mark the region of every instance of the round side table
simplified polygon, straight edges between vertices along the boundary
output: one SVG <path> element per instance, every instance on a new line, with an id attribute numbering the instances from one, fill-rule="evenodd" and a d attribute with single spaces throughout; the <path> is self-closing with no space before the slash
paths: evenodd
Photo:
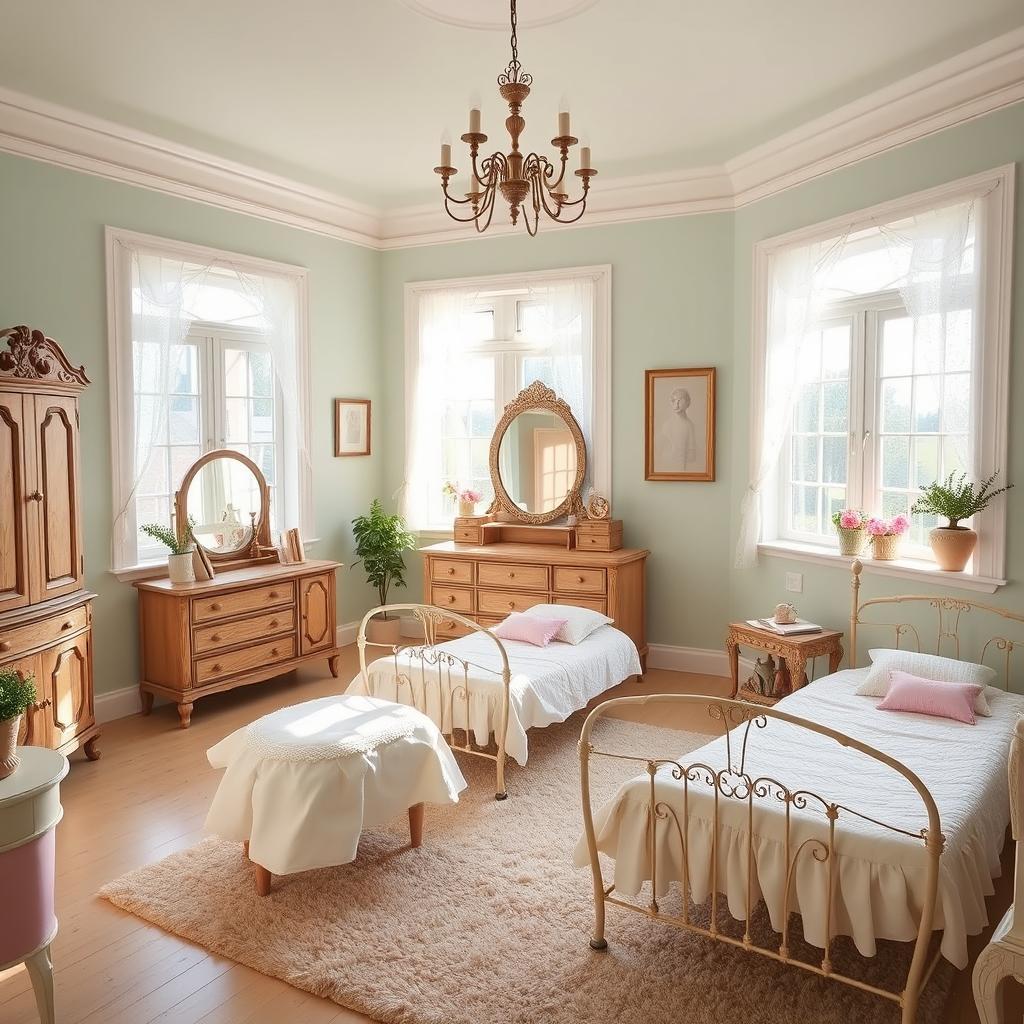
<path id="1" fill-rule="evenodd" d="M 63 755 L 42 747 L 25 747 L 18 750 L 22 760 L 18 769 L 9 777 L 0 781 L 0 909 L 3 913 L 4 926 L 0 931 L 0 971 L 24 962 L 31 979 L 42 1024 L 54 1024 L 55 1017 L 50 946 L 58 930 L 54 908 L 55 828 L 64 814 L 59 798 L 59 784 L 68 773 L 69 763 Z"/>

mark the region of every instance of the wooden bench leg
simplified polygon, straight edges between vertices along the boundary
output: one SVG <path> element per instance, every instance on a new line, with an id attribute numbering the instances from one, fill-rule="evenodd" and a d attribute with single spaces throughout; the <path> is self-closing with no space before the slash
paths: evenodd
<path id="1" fill-rule="evenodd" d="M 412 848 L 421 847 L 422 841 L 424 814 L 424 804 L 420 803 L 409 808 L 408 812 L 409 816 L 410 839 Z"/>
<path id="2" fill-rule="evenodd" d="M 249 859 L 253 866 L 257 893 L 260 897 L 264 897 L 269 894 L 271 887 L 272 876 L 270 871 L 261 865 L 251 860 L 249 856 L 249 842 L 245 840 L 244 847 L 245 856 Z"/>

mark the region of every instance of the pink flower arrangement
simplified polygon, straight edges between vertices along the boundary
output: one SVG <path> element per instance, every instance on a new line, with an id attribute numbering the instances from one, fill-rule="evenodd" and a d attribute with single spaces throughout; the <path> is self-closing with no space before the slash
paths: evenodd
<path id="1" fill-rule="evenodd" d="M 833 513 L 832 518 L 833 524 L 838 528 L 849 530 L 858 530 L 863 528 L 867 525 L 868 517 L 863 511 L 857 509 L 847 508 Z"/>
<path id="2" fill-rule="evenodd" d="M 479 503 L 482 499 L 482 493 L 471 488 L 462 489 L 458 494 L 459 501 L 469 502 L 474 504 Z"/>
<path id="3" fill-rule="evenodd" d="M 900 514 L 887 521 L 876 517 L 871 518 L 867 524 L 868 532 L 873 536 L 899 536 L 905 533 L 910 527 L 910 520 L 904 515 Z"/>
<path id="4" fill-rule="evenodd" d="M 460 501 L 475 503 L 479 503 L 482 499 L 482 493 L 471 488 L 462 488 L 456 483 L 447 480 L 442 487 L 442 493 L 446 496 L 452 497 Z"/>

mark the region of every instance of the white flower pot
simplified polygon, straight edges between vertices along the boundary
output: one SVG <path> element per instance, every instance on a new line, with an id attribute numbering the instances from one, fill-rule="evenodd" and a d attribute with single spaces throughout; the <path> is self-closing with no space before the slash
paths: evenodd
<path id="1" fill-rule="evenodd" d="M 20 764 L 20 758 L 17 753 L 17 742 L 22 716 L 19 714 L 13 718 L 0 721 L 0 780 L 13 774 Z"/>
<path id="2" fill-rule="evenodd" d="M 195 582 L 192 551 L 182 554 L 172 554 L 168 556 L 168 570 L 169 578 L 172 584 L 183 584 Z"/>
<path id="3" fill-rule="evenodd" d="M 460 499 L 458 502 L 458 513 L 460 517 L 471 517 L 475 515 L 476 511 L 476 504 L 477 503 Z"/>

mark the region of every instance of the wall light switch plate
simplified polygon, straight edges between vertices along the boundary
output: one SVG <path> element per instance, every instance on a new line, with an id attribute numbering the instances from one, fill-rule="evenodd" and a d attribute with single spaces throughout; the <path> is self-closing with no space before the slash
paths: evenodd
<path id="1" fill-rule="evenodd" d="M 803 587 L 803 574 L 795 572 L 786 572 L 785 589 L 789 592 L 802 593 Z"/>

